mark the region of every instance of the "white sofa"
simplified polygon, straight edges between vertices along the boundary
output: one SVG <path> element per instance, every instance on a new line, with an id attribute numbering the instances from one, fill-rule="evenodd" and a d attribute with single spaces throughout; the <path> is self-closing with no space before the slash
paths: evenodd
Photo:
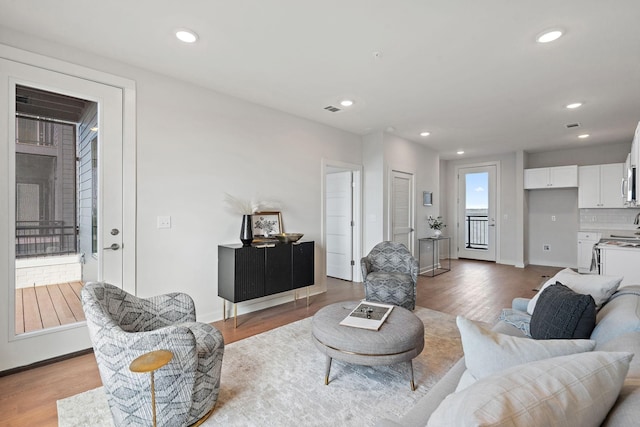
<path id="1" fill-rule="evenodd" d="M 601 426 L 609 427 L 613 426 L 626 427 L 638 424 L 640 419 L 640 285 L 622 287 L 606 301 L 597 314 L 596 326 L 591 335 L 591 340 L 595 341 L 595 351 L 617 352 L 621 351 L 633 353 L 638 356 L 632 359 L 620 393 Z M 432 414 L 445 398 L 455 391 L 462 376 L 466 369 L 464 356 L 450 370 L 411 410 L 399 419 L 380 419 L 375 425 L 379 427 L 396 427 L 401 426 L 410 427 L 425 426 Z M 525 333 L 515 325 L 522 326 L 527 324 L 530 318 L 526 311 L 530 299 L 516 298 L 509 313 L 509 318 L 499 321 L 492 330 L 506 335 L 525 337 Z"/>

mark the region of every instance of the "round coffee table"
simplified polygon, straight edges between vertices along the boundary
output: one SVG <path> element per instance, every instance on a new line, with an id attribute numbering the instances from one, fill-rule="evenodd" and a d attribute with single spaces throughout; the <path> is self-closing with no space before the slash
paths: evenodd
<path id="1" fill-rule="evenodd" d="M 421 353 L 424 347 L 424 324 L 415 314 L 401 307 L 395 306 L 390 314 L 378 331 L 340 325 L 339 323 L 356 307 L 359 301 L 351 301 L 332 304 L 320 309 L 312 318 L 312 338 L 317 348 L 327 356 L 326 365 L 325 382 L 328 386 L 332 358 L 354 364 L 370 366 L 389 365 L 406 362 L 409 368 L 411 389 L 415 391 L 412 360 Z"/>

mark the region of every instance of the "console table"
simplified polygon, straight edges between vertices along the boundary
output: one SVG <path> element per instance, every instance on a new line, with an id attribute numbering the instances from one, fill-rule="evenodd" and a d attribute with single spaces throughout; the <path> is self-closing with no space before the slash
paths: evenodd
<path id="1" fill-rule="evenodd" d="M 234 327 L 237 327 L 237 303 L 266 296 L 307 287 L 307 306 L 309 302 L 309 291 L 308 286 L 314 285 L 314 241 L 307 241 L 286 244 L 282 243 L 256 244 L 245 246 L 238 244 L 218 245 L 218 296 L 223 298 L 224 319 L 226 320 L 226 301 L 233 303 L 234 311 Z M 294 293 L 294 300 L 297 300 L 297 293 Z"/>
<path id="2" fill-rule="evenodd" d="M 451 270 L 451 238 L 444 236 L 428 237 L 418 239 L 418 260 L 420 263 L 421 243 L 424 242 L 431 242 L 432 250 L 432 254 L 431 277 Z M 440 255 L 441 249 L 440 247 L 442 242 L 446 242 L 447 250 L 447 265 L 445 268 L 441 261 Z M 419 273 L 420 275 L 420 268 Z"/>

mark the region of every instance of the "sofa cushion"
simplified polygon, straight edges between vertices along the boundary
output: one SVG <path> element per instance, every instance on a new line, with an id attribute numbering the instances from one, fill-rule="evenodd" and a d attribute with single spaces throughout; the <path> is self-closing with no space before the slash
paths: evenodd
<path id="1" fill-rule="evenodd" d="M 464 374 L 458 386 L 458 390 L 478 380 L 510 367 L 538 360 L 577 353 L 592 351 L 596 345 L 595 341 L 585 340 L 558 340 L 540 341 L 522 337 L 518 337 L 501 334 L 484 328 L 474 322 L 459 315 L 456 320 L 460 334 L 465 357 L 465 362 L 468 372 Z"/>
<path id="2" fill-rule="evenodd" d="M 556 284 L 548 287 L 541 293 L 536 308 L 531 317 L 530 328 L 530 335 L 536 339 L 588 339 L 595 326 L 596 318 L 596 309 L 594 300 L 591 296 L 577 293 L 557 281 Z"/>
<path id="3" fill-rule="evenodd" d="M 601 345 L 612 339 L 624 334 L 637 331 L 640 331 L 640 285 L 628 285 L 616 292 L 597 314 L 597 321 L 596 326 L 592 333 L 591 338 L 595 340 Z"/>
<path id="4" fill-rule="evenodd" d="M 528 302 L 527 311 L 529 314 L 533 314 L 538 298 L 545 289 L 559 281 L 576 292 L 582 294 L 588 294 L 592 296 L 596 304 L 596 308 L 600 309 L 603 305 L 619 287 L 623 277 L 582 274 L 577 273 L 568 268 L 559 272 L 545 283 L 534 297 Z"/>
<path id="5" fill-rule="evenodd" d="M 587 352 L 579 354 L 552 358 L 513 367 L 480 380 L 466 389 L 448 396 L 429 418 L 428 427 L 455 425 L 460 426 L 528 426 L 557 425 L 583 427 L 600 425 L 617 399 L 633 355 L 627 352 Z"/>

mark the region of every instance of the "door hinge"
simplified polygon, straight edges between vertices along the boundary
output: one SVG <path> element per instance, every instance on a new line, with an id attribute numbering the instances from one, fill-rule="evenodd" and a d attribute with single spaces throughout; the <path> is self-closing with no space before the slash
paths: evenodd
<path id="1" fill-rule="evenodd" d="M 353 221 L 354 220 L 350 221 L 350 226 L 353 227 L 355 226 L 355 222 Z"/>
<path id="2" fill-rule="evenodd" d="M 353 260 L 351 260 L 351 266 L 355 266 L 355 261 Z"/>

